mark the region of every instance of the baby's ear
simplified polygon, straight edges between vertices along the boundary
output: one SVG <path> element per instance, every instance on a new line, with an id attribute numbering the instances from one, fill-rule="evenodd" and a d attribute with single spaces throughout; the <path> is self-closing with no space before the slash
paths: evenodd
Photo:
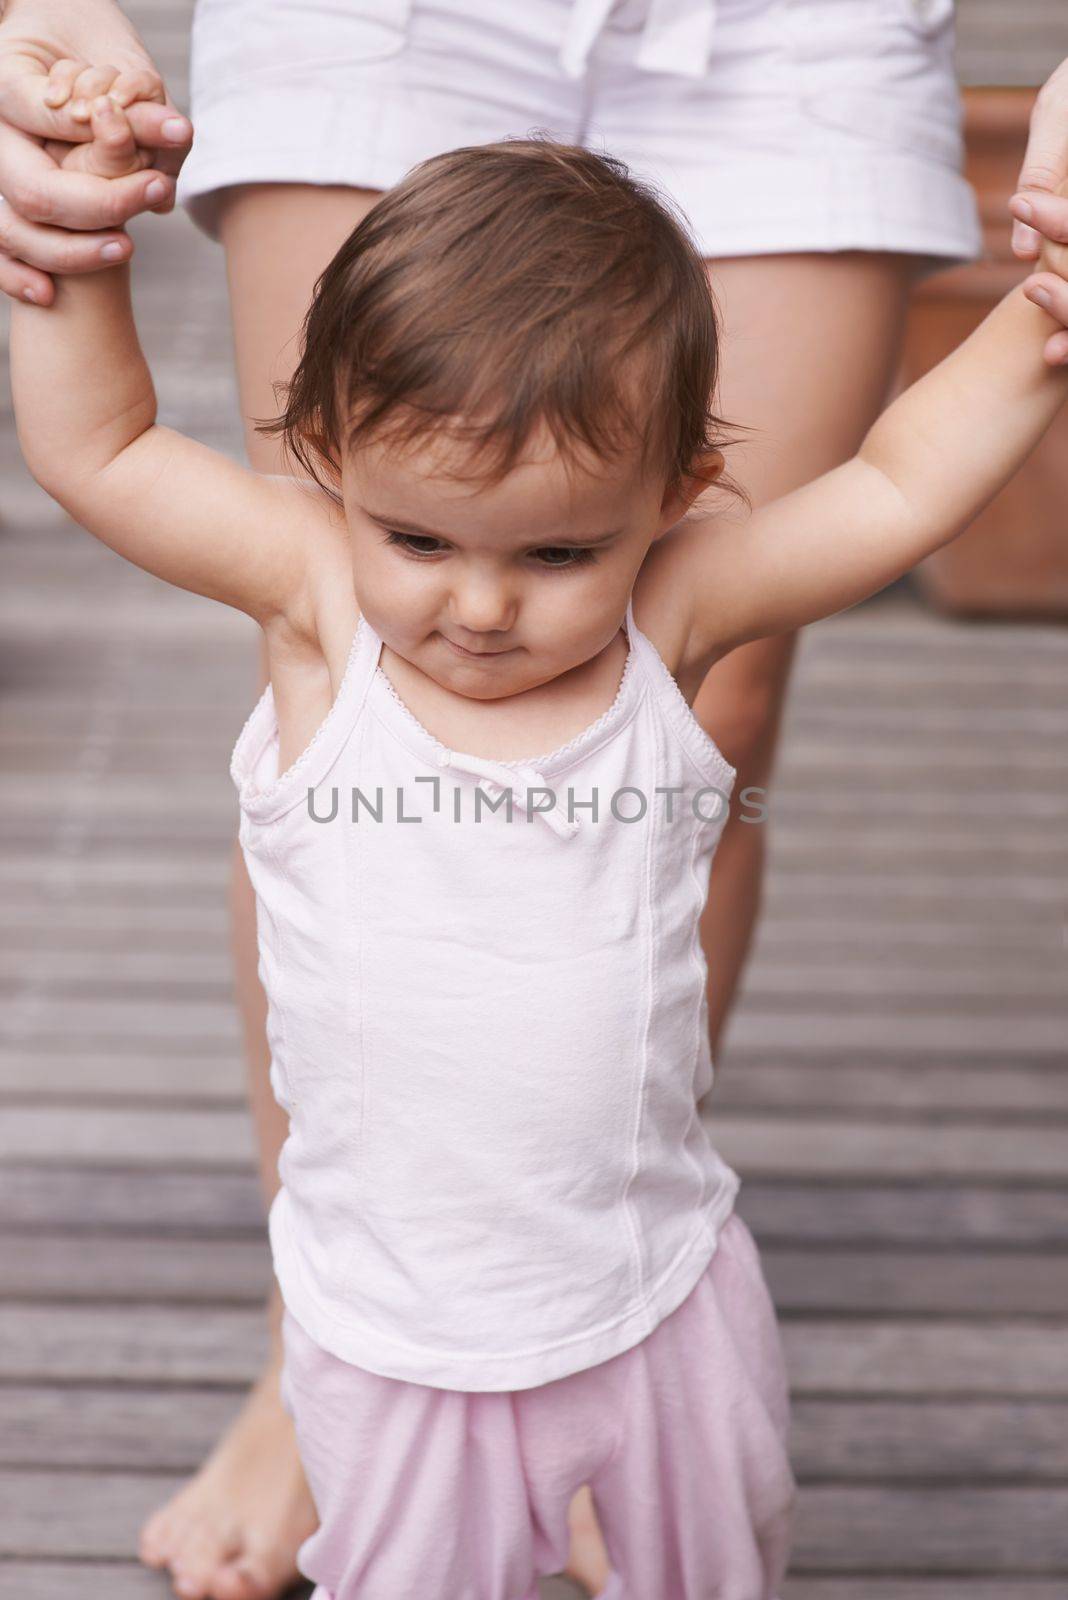
<path id="1" fill-rule="evenodd" d="M 723 472 L 725 465 L 723 453 L 717 449 L 710 449 L 704 453 L 694 465 L 693 472 L 679 484 L 665 491 L 661 507 L 662 527 L 672 527 L 685 515 L 693 504 Z"/>

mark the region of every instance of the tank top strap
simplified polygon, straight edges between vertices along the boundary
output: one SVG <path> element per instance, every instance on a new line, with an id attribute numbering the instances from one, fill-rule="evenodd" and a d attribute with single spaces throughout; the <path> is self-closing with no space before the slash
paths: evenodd
<path id="1" fill-rule="evenodd" d="M 252 821 L 263 825 L 272 822 L 305 800 L 308 790 L 325 781 L 358 722 L 376 668 L 381 643 L 361 613 L 354 633 L 342 677 L 333 703 L 302 752 L 286 770 L 261 782 L 260 771 L 273 741 L 277 750 L 278 726 L 273 690 L 269 684 L 238 735 L 231 760 L 231 776 L 238 791 L 241 810 Z"/>
<path id="2" fill-rule="evenodd" d="M 650 688 L 652 699 L 665 723 L 670 727 L 701 773 L 706 783 L 729 795 L 738 773 L 695 717 L 670 670 L 653 641 L 635 622 L 632 596 L 626 609 L 626 628 L 637 665 Z"/>

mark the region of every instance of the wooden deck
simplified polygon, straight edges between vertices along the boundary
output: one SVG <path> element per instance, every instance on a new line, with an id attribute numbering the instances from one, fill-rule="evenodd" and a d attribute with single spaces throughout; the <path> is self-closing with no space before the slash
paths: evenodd
<path id="1" fill-rule="evenodd" d="M 1068 1591 L 1068 1051 L 1065 914 L 1068 903 L 1068 629 L 934 619 L 905 584 L 803 636 L 775 794 L 765 921 L 717 1078 L 717 1142 L 745 1179 L 740 1207 L 757 1236 L 782 1320 L 794 1391 L 794 1459 L 802 1489 L 794 1567 L 784 1600 L 1063 1600 Z M 169 1587 L 135 1562 L 139 1520 L 194 1467 L 236 1407 L 265 1350 L 261 1307 L 269 1275 L 230 989 L 224 897 L 235 807 L 226 758 L 254 693 L 252 630 L 240 617 L 154 582 L 73 529 L 20 472 L 8 417 L 0 434 L 0 814 L 0 882 L 7 911 L 0 932 L 0 1589 L 2 1600 L 162 1600 Z M 221 256 L 179 218 L 139 228 L 139 300 L 166 419 L 236 451 Z M 186 6 L 133 7 L 162 56 L 183 46 Z"/>

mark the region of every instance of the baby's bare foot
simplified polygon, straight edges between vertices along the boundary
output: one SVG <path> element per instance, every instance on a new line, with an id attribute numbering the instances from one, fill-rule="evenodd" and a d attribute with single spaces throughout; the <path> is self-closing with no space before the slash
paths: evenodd
<path id="1" fill-rule="evenodd" d="M 197 1474 L 143 1525 L 139 1545 L 140 1559 L 151 1567 L 171 1569 L 176 1592 L 188 1600 L 273 1600 L 300 1579 L 295 1556 L 300 1545 L 315 1529 L 319 1521 L 300 1464 L 291 1420 L 282 1406 L 279 1391 L 280 1363 L 276 1358 L 257 1381 L 243 1409 Z"/>
<path id="2" fill-rule="evenodd" d="M 584 1586 L 591 1596 L 598 1594 L 606 1584 L 610 1571 L 610 1564 L 596 1516 L 591 1494 L 588 1486 L 583 1486 L 572 1499 L 569 1509 L 570 1548 L 566 1574 Z"/>

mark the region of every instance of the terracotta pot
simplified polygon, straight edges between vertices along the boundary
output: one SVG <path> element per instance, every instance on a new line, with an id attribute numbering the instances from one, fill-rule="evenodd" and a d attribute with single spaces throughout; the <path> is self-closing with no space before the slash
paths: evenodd
<path id="1" fill-rule="evenodd" d="M 961 536 L 917 565 L 914 575 L 922 593 L 938 610 L 948 614 L 1068 617 L 1068 414 L 1062 413 L 1022 469 Z M 1012 285 L 1028 275 L 1030 267 L 1013 256 L 1010 245 L 1011 221 L 1006 204 L 1015 187 L 1027 140 L 1030 111 L 1037 92 L 1030 88 L 972 88 L 964 90 L 967 175 L 977 190 L 985 241 L 984 260 L 934 276 L 918 287 L 909 312 L 902 369 L 902 382 L 910 384 L 958 345 Z"/>

